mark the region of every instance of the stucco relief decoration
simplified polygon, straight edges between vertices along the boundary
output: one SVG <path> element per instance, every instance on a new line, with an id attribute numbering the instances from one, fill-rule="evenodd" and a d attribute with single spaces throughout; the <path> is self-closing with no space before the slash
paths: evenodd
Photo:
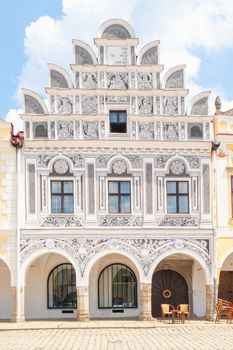
<path id="1" fill-rule="evenodd" d="M 121 25 L 117 24 L 112 24 L 114 25 L 111 25 L 104 30 L 102 37 L 108 39 L 123 39 L 130 38 L 130 35 L 127 29 Z"/>
<path id="2" fill-rule="evenodd" d="M 68 154 L 63 154 L 71 160 L 74 165 L 75 168 L 79 168 L 84 166 L 84 159 L 81 154 L 76 153 L 72 154 L 73 153 L 66 153 Z"/>
<path id="3" fill-rule="evenodd" d="M 128 96 L 106 96 L 105 99 L 106 104 L 130 104 L 130 97 Z"/>
<path id="4" fill-rule="evenodd" d="M 180 122 L 180 139 L 181 141 L 185 141 L 186 135 L 186 127 L 185 122 Z"/>
<path id="5" fill-rule="evenodd" d="M 32 96 L 28 95 L 26 95 L 24 96 L 25 100 L 25 113 L 36 114 L 44 114 L 44 113 L 43 109 L 41 105 L 37 100 L 37 99 Z"/>
<path id="6" fill-rule="evenodd" d="M 114 162 L 112 166 L 112 172 L 115 174 L 119 175 L 123 174 L 127 172 L 127 166 L 125 162 L 121 160 L 118 160 Z"/>
<path id="7" fill-rule="evenodd" d="M 183 162 L 179 160 L 176 160 L 172 162 L 169 167 L 171 173 L 175 175 L 180 175 L 184 173 L 185 171 L 185 166 Z"/>
<path id="8" fill-rule="evenodd" d="M 156 156 L 155 157 L 155 168 L 157 168 L 161 169 L 165 168 L 167 161 L 173 156 L 169 155 L 158 155 Z"/>
<path id="9" fill-rule="evenodd" d="M 131 96 L 131 113 L 135 115 L 137 112 L 136 101 L 136 97 L 135 96 Z"/>
<path id="10" fill-rule="evenodd" d="M 75 46 L 75 51 L 76 63 L 81 65 L 85 64 L 89 64 L 92 65 L 93 63 L 93 61 L 90 54 L 89 54 L 87 50 L 79 46 Z"/>
<path id="11" fill-rule="evenodd" d="M 81 227 L 84 225 L 84 221 L 82 217 L 72 216 L 66 216 L 62 217 L 56 216 L 49 216 L 45 217 L 41 217 L 40 220 L 40 226 L 43 227 L 58 227 L 56 228 L 63 227 Z"/>
<path id="12" fill-rule="evenodd" d="M 171 115 L 178 114 L 178 99 L 177 97 L 165 96 L 167 97 L 163 97 L 163 108 L 164 114 Z"/>
<path id="13" fill-rule="evenodd" d="M 100 108 L 99 112 L 100 114 L 104 114 L 104 97 L 105 96 L 101 95 L 99 97 L 99 108 Z"/>
<path id="14" fill-rule="evenodd" d="M 72 139 L 73 137 L 73 122 L 71 121 L 58 121 L 57 124 L 57 130 L 58 138 L 64 140 L 68 139 Z"/>
<path id="15" fill-rule="evenodd" d="M 135 88 L 136 87 L 135 74 L 134 72 L 131 72 L 130 86 L 131 88 Z"/>
<path id="16" fill-rule="evenodd" d="M 134 154 L 124 154 L 125 157 L 129 159 L 131 163 L 133 168 L 141 168 L 142 166 L 142 157 L 138 156 L 140 155 Z"/>
<path id="17" fill-rule="evenodd" d="M 197 101 L 193 106 L 191 111 L 191 115 L 208 115 L 208 97 L 203 97 L 203 98 Z"/>
<path id="18" fill-rule="evenodd" d="M 55 153 L 53 154 L 39 154 L 37 157 L 37 167 L 40 168 L 45 168 L 49 165 L 48 164 L 53 157 L 57 156 L 57 154 Z"/>
<path id="19" fill-rule="evenodd" d="M 184 157 L 188 162 L 190 166 L 190 168 L 195 169 L 199 169 L 201 164 L 200 161 L 200 157 L 199 157 L 195 155 L 185 155 Z"/>
<path id="20" fill-rule="evenodd" d="M 125 238 L 113 237 L 111 238 L 78 238 L 56 239 L 51 239 L 55 242 L 53 243 L 49 241 L 49 245 L 52 245 L 63 250 L 76 260 L 77 260 L 80 267 L 82 276 L 84 276 L 87 266 L 91 260 L 96 254 L 106 250 L 113 249 L 121 252 L 126 252 L 137 260 L 144 272 L 146 277 L 156 259 L 162 254 L 176 249 L 178 239 L 157 239 L 146 237 L 131 239 Z M 211 270 L 211 260 L 209 252 L 209 241 L 204 239 L 180 239 L 179 250 L 185 249 L 188 251 L 194 252 L 207 267 Z M 20 242 L 21 250 L 21 263 L 23 261 L 37 250 L 46 247 L 50 238 L 45 239 L 25 238 Z"/>
<path id="21" fill-rule="evenodd" d="M 75 123 L 76 137 L 78 139 L 80 139 L 80 136 L 81 127 L 80 123 L 81 125 L 80 121 L 76 121 Z"/>
<path id="22" fill-rule="evenodd" d="M 166 122 L 164 122 L 163 125 L 163 138 L 164 140 L 173 141 L 178 140 L 179 135 L 178 128 L 178 123 Z"/>
<path id="23" fill-rule="evenodd" d="M 182 88 L 184 87 L 183 70 L 180 70 L 175 72 L 170 75 L 166 82 L 166 88 Z"/>
<path id="24" fill-rule="evenodd" d="M 160 121 L 156 121 L 156 140 L 161 140 L 161 136 L 162 132 L 161 122 Z"/>
<path id="25" fill-rule="evenodd" d="M 55 172 L 60 175 L 66 174 L 69 170 L 69 166 L 67 162 L 63 159 L 60 159 L 56 161 L 55 162 L 53 166 Z"/>
<path id="26" fill-rule="evenodd" d="M 142 73 L 138 73 L 138 88 L 141 89 L 152 89 L 153 85 L 153 80 L 152 73 L 148 73 L 144 72 Z"/>
<path id="27" fill-rule="evenodd" d="M 129 85 L 129 82 L 128 73 L 108 73 L 107 76 L 107 82 L 108 88 L 113 89 L 128 89 Z"/>
<path id="28" fill-rule="evenodd" d="M 83 135 L 84 139 L 98 139 L 99 137 L 99 133 L 98 122 L 90 121 L 86 122 L 84 122 L 82 123 L 83 131 Z"/>
<path id="29" fill-rule="evenodd" d="M 186 215 L 184 216 L 172 216 L 167 215 L 159 217 L 158 217 L 155 222 L 156 222 L 156 226 L 165 227 L 183 227 L 190 226 L 192 227 L 199 226 L 199 217 Z"/>
<path id="30" fill-rule="evenodd" d="M 106 226 L 110 227 L 119 226 L 142 226 L 143 222 L 143 218 L 134 216 L 135 217 L 126 217 L 122 216 L 118 217 L 110 216 L 112 217 L 106 216 L 108 217 L 100 217 L 98 221 L 100 226 Z"/>
<path id="31" fill-rule="evenodd" d="M 67 82 L 65 78 L 60 72 L 53 70 L 51 70 L 51 87 L 66 88 L 68 88 L 68 86 Z"/>
<path id="32" fill-rule="evenodd" d="M 75 76 L 76 88 L 79 88 L 80 86 L 80 72 L 79 71 L 75 73 Z"/>
<path id="33" fill-rule="evenodd" d="M 97 114 L 98 112 L 98 105 L 97 96 L 82 96 L 82 113 L 85 114 Z"/>
<path id="34" fill-rule="evenodd" d="M 73 109 L 73 100 L 72 96 L 57 96 L 57 108 L 58 114 L 71 114 Z"/>
<path id="35" fill-rule="evenodd" d="M 155 45 L 155 47 L 153 47 L 149 49 L 144 53 L 142 57 L 141 62 L 142 66 L 144 64 L 152 65 L 150 64 L 157 64 L 158 62 L 158 49 Z"/>
<path id="36" fill-rule="evenodd" d="M 106 167 L 109 160 L 110 159 L 115 155 L 111 154 L 101 154 L 103 155 L 99 155 L 96 160 L 96 166 L 99 168 L 104 168 Z"/>
<path id="37" fill-rule="evenodd" d="M 153 97 L 149 96 L 144 96 L 146 97 L 138 97 L 138 108 L 139 114 L 152 114 L 153 112 Z"/>
<path id="38" fill-rule="evenodd" d="M 55 97 L 56 96 L 52 95 L 50 97 L 50 113 L 55 113 Z"/>
<path id="39" fill-rule="evenodd" d="M 156 113 L 159 114 L 160 114 L 160 108 L 161 104 L 160 100 L 160 96 L 156 96 L 155 99 L 156 109 Z"/>
<path id="40" fill-rule="evenodd" d="M 55 241 L 52 239 L 47 239 L 45 243 L 45 246 L 50 249 L 53 249 L 55 246 Z"/>
<path id="41" fill-rule="evenodd" d="M 83 88 L 90 89 L 96 89 L 98 85 L 97 77 L 97 73 L 91 72 L 83 72 L 82 75 L 82 84 Z"/>
<path id="42" fill-rule="evenodd" d="M 143 140 L 150 140 L 154 139 L 154 123 L 152 122 L 140 122 L 138 123 L 139 127 L 139 138 Z"/>

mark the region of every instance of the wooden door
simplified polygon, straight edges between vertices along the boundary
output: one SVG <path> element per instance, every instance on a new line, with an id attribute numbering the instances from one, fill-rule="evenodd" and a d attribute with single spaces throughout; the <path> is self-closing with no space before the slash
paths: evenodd
<path id="1" fill-rule="evenodd" d="M 229 301 L 233 303 L 233 271 L 221 271 L 220 276 L 219 286 L 218 295 L 219 298 Z"/>
<path id="2" fill-rule="evenodd" d="M 180 304 L 188 304 L 188 287 L 186 282 L 184 278 L 180 274 L 175 271 L 171 270 L 162 270 L 154 273 L 152 280 L 152 317 L 161 317 L 161 307 L 160 305 L 164 303 L 173 305 L 176 308 Z"/>

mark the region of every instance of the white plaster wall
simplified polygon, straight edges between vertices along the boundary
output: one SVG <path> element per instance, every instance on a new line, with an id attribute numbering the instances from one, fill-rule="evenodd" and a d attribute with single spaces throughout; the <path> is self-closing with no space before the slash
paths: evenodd
<path id="1" fill-rule="evenodd" d="M 76 318 L 77 313 L 75 309 L 73 314 L 62 314 L 62 310 L 53 310 L 47 308 L 47 282 L 48 276 L 52 269 L 56 266 L 63 263 L 69 263 L 69 261 L 63 257 L 57 254 L 45 254 L 39 258 L 31 264 L 27 273 L 26 279 L 25 294 L 25 319 L 33 319 L 60 318 Z"/>
<path id="2" fill-rule="evenodd" d="M 11 319 L 12 313 L 11 293 L 11 289 L 10 272 L 8 268 L 4 262 L 0 261 L 0 319 Z"/>
<path id="3" fill-rule="evenodd" d="M 192 276 L 193 280 L 192 279 L 193 291 L 193 313 L 198 317 L 204 317 L 206 313 L 206 287 L 205 274 L 203 269 L 199 263 L 195 261 L 194 260 L 193 267 L 193 272 Z"/>
<path id="4" fill-rule="evenodd" d="M 126 257 L 118 254 L 111 254 L 102 258 L 96 262 L 92 269 L 90 273 L 89 282 L 89 296 L 90 318 L 126 318 L 133 317 L 131 318 L 139 317 L 140 311 L 140 281 L 138 272 L 136 268 L 132 262 Z M 119 263 L 124 264 L 131 268 L 135 274 L 137 279 L 138 297 L 137 299 L 138 303 L 138 307 L 133 309 L 124 309 L 124 313 L 111 313 L 114 308 L 110 309 L 98 309 L 98 278 L 102 270 L 107 266 L 114 263 Z"/>

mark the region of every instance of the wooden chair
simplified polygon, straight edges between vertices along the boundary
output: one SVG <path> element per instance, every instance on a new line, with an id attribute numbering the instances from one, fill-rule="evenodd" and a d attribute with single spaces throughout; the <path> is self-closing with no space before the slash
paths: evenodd
<path id="1" fill-rule="evenodd" d="M 226 317 L 227 321 L 232 321 L 233 319 L 233 304 L 230 302 L 226 300 L 219 298 L 216 304 L 216 314 L 215 323 L 218 323 L 222 316 Z"/>
<path id="2" fill-rule="evenodd" d="M 183 316 L 185 320 L 186 315 L 189 320 L 190 322 L 190 305 L 188 304 L 180 304 L 177 306 L 178 316 L 182 318 Z"/>
<path id="3" fill-rule="evenodd" d="M 166 316 L 171 319 L 172 319 L 172 311 L 170 310 L 175 310 L 175 309 L 172 305 L 168 304 L 161 304 L 161 309 L 162 319 L 165 320 Z"/>

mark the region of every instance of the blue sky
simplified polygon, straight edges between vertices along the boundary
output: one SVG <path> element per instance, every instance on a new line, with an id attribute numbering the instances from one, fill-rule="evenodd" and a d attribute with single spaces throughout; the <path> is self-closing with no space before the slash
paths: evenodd
<path id="1" fill-rule="evenodd" d="M 47 84 L 47 63 L 54 63 L 60 65 L 69 70 L 69 64 L 74 62 L 71 42 L 73 38 L 84 40 L 94 46 L 92 40 L 103 21 L 113 17 L 123 18 L 132 24 L 140 41 L 139 49 L 149 41 L 161 39 L 161 63 L 165 64 L 165 72 L 173 66 L 180 64 L 186 64 L 187 87 L 191 89 L 191 95 L 206 90 L 212 90 L 212 103 L 217 94 L 221 95 L 225 109 L 233 107 L 233 4 L 233 0 L 117 0 L 45 0 L 34 1 L 30 0 L 9 0 L 2 3 L 0 26 L 1 53 L 0 106 L 0 118 L 17 122 L 19 113 L 22 106 L 20 88 L 25 87 L 34 90 L 46 98 L 44 88 Z"/>

